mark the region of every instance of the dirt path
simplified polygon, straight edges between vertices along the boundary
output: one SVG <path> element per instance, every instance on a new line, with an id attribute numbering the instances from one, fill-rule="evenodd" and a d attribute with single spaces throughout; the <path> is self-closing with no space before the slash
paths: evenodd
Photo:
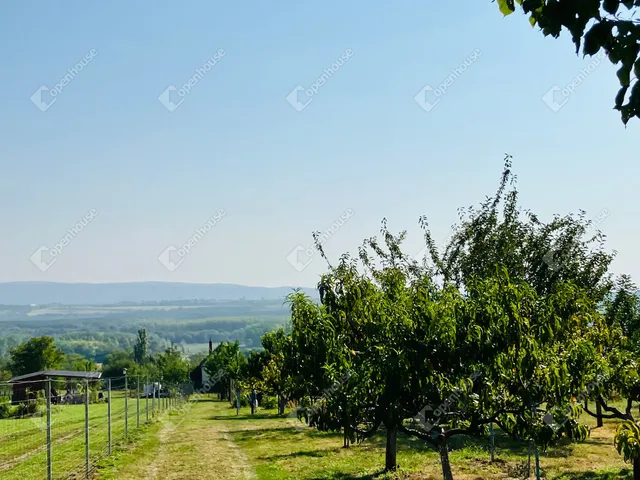
<path id="1" fill-rule="evenodd" d="M 210 480 L 257 480 L 257 476 L 250 465 L 246 456 L 236 444 L 222 422 L 214 420 L 213 404 L 209 402 L 193 403 L 189 411 L 181 417 L 171 416 L 165 418 L 155 436 L 152 451 L 144 445 L 139 446 L 140 451 L 119 470 L 114 478 L 129 480 L 144 478 L 151 480 L 191 480 L 195 479 Z M 108 475 L 103 475 L 98 478 L 113 478 Z"/>

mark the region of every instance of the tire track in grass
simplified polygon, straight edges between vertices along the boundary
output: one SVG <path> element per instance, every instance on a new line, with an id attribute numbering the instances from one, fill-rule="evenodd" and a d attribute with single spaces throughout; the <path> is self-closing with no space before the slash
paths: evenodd
<path id="1" fill-rule="evenodd" d="M 158 441 L 154 453 L 144 452 L 148 455 L 129 465 L 118 473 L 117 480 L 131 480 L 143 478 L 149 480 L 257 480 L 257 476 L 251 466 L 248 458 L 239 446 L 234 442 L 230 433 L 221 422 L 211 419 L 215 404 L 211 402 L 196 402 L 183 417 L 168 416 L 162 419 L 162 426 L 155 435 Z"/>

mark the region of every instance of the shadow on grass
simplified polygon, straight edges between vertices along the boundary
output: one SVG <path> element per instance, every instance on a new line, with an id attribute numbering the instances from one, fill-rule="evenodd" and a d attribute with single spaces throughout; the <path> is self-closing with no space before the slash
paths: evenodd
<path id="1" fill-rule="evenodd" d="M 589 472 L 567 472 L 556 478 L 553 480 L 631 480 L 633 477 L 632 470 L 626 468 L 619 471 Z"/>
<path id="2" fill-rule="evenodd" d="M 307 438 L 331 438 L 342 443 L 342 433 L 322 432 L 310 428 L 302 429 L 291 427 L 276 427 L 272 428 L 261 428 L 248 430 L 244 429 L 228 430 L 228 433 L 232 434 L 238 442 L 254 440 L 257 438 L 264 440 L 268 439 L 286 441 L 293 436 L 296 437 L 302 435 Z"/>
<path id="3" fill-rule="evenodd" d="M 281 417 L 276 414 L 260 413 L 262 414 L 249 415 L 245 414 L 236 416 L 237 415 L 226 416 L 222 415 L 218 415 L 212 416 L 209 420 L 234 421 L 244 421 L 267 420 L 272 420 L 285 418 L 286 417 Z"/>
<path id="4" fill-rule="evenodd" d="M 279 460 L 291 458 L 302 457 L 322 458 L 330 454 L 335 452 L 335 449 L 329 449 L 327 450 L 299 451 L 286 454 L 266 455 L 258 458 L 262 460 L 274 461 Z"/>
<path id="5" fill-rule="evenodd" d="M 333 480 L 374 480 L 380 478 L 385 475 L 385 470 L 380 470 L 370 474 L 359 474 L 337 473 L 332 475 L 331 478 Z M 328 478 L 325 476 L 321 477 L 315 477 L 310 480 L 325 480 Z"/>

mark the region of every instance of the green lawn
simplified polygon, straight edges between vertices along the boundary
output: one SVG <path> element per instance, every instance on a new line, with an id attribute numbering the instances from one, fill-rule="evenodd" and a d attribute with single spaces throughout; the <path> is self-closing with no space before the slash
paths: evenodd
<path id="1" fill-rule="evenodd" d="M 26 418 L 0 420 L 0 479 L 7 480 L 46 479 L 46 419 L 41 417 L 28 417 Z M 53 478 L 58 479 L 68 478 L 70 472 L 84 472 L 85 464 L 85 405 L 53 406 L 51 431 L 52 449 L 52 464 Z M 89 405 L 89 451 L 91 464 L 97 462 L 106 455 L 108 448 L 107 403 L 98 403 Z M 123 394 L 115 391 L 112 400 L 112 445 L 122 441 L 125 433 L 125 403 Z M 136 400 L 130 398 L 128 404 L 128 424 L 130 432 L 136 429 L 137 423 Z M 140 399 L 140 424 L 146 422 L 146 406 L 145 399 Z M 149 403 L 150 419 L 153 414 L 151 398 Z M 79 474 L 77 478 L 85 478 Z"/>
<path id="2" fill-rule="evenodd" d="M 262 411 L 252 418 L 244 408 L 238 417 L 226 402 L 201 401 L 193 404 L 186 415 L 170 417 L 169 424 L 153 425 L 137 444 L 120 453 L 98 472 L 97 477 L 104 480 L 119 479 L 150 479 L 175 480 L 179 479 L 256 480 L 366 480 L 387 478 L 418 479 L 442 479 L 437 455 L 420 440 L 400 437 L 398 457 L 399 473 L 383 474 L 385 440 L 383 434 L 346 450 L 342 446 L 342 435 L 322 433 L 301 424 L 295 419 L 278 417 L 274 411 Z M 612 480 L 631 479 L 630 471 L 614 449 L 613 438 L 617 422 L 608 421 L 603 428 L 593 430 L 591 435 L 584 443 L 560 445 L 541 455 L 541 466 L 546 479 Z M 466 438 L 459 438 L 450 454 L 455 480 L 499 479 L 522 478 L 528 456 L 527 445 L 510 440 L 497 432 L 497 461 L 491 464 L 487 441 L 477 441 Z M 591 419 L 584 420 L 595 427 Z"/>

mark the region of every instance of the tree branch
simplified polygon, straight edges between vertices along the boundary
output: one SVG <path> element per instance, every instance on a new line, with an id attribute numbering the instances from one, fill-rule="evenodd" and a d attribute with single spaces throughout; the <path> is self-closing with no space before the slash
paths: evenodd
<path id="1" fill-rule="evenodd" d="M 594 413 L 587 407 L 583 407 L 583 409 L 586 413 L 594 418 L 607 419 L 612 419 L 619 418 L 614 414 L 607 415 L 603 414 L 597 415 L 599 414 Z"/>
<path id="2" fill-rule="evenodd" d="M 430 434 L 425 431 L 421 431 L 414 429 L 408 428 L 401 423 L 398 427 L 400 431 L 410 436 L 413 436 L 425 441 L 431 445 L 436 451 L 438 447 L 438 443 L 432 438 Z"/>
<path id="3" fill-rule="evenodd" d="M 614 407 L 609 407 L 601 395 L 600 396 L 599 394 L 598 399 L 601 404 L 603 409 L 608 412 L 616 415 L 615 416 L 614 418 L 617 418 L 625 420 L 633 420 L 633 419 L 630 415 L 624 414 L 616 408 Z"/>

